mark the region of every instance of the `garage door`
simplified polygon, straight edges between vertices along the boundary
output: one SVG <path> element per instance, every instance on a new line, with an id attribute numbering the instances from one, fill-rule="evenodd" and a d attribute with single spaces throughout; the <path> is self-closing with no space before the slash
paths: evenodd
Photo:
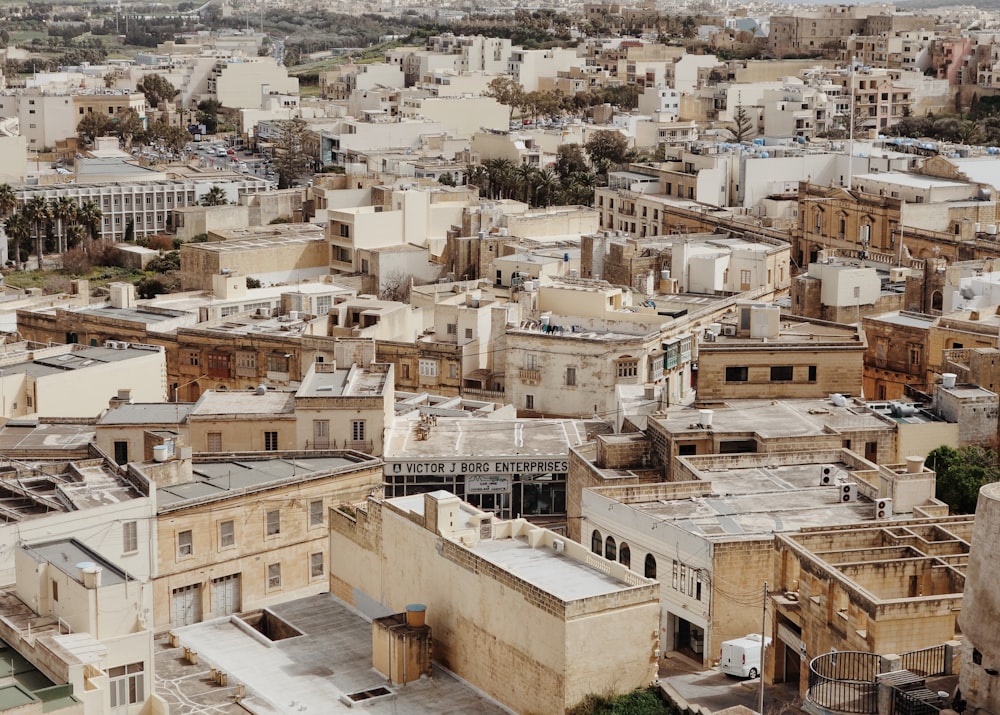
<path id="1" fill-rule="evenodd" d="M 215 616 L 229 615 L 240 611 L 240 574 L 234 574 L 212 580 L 212 610 Z"/>
<path id="2" fill-rule="evenodd" d="M 201 584 L 196 584 L 172 590 L 172 622 L 174 626 L 182 626 L 200 622 L 202 617 L 201 600 Z"/>

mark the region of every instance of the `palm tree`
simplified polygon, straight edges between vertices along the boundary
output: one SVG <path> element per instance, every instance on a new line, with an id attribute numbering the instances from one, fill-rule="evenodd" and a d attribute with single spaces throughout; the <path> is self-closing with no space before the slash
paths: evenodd
<path id="1" fill-rule="evenodd" d="M 47 223 L 51 216 L 49 205 L 46 199 L 42 195 L 37 195 L 30 198 L 26 203 L 23 212 L 28 221 L 32 224 L 35 234 L 36 251 L 38 263 L 38 268 L 42 269 L 42 260 L 44 252 L 44 236 L 43 225 Z"/>
<path id="2" fill-rule="evenodd" d="M 96 203 L 89 199 L 85 199 L 80 205 L 77 212 L 77 220 L 89 229 L 90 236 L 91 240 L 96 240 L 103 213 Z"/>
<path id="3" fill-rule="evenodd" d="M 514 168 L 513 172 L 516 177 L 521 189 L 522 202 L 531 205 L 532 192 L 531 192 L 535 176 L 539 172 L 534 166 L 527 162 L 523 162 Z"/>
<path id="4" fill-rule="evenodd" d="M 480 197 L 485 197 L 489 181 L 488 172 L 481 164 L 471 165 L 466 166 L 465 172 L 466 184 L 470 186 L 476 186 L 479 190 Z"/>
<path id="5" fill-rule="evenodd" d="M 82 223 L 74 223 L 67 226 L 66 237 L 66 249 L 68 250 L 80 244 L 87 234 L 87 229 Z"/>
<path id="6" fill-rule="evenodd" d="M 213 206 L 227 205 L 229 203 L 224 189 L 218 185 L 213 185 L 207 193 L 203 195 L 200 201 L 201 205 L 206 207 Z"/>
<path id="7" fill-rule="evenodd" d="M 0 233 L 3 233 L 4 220 L 9 217 L 17 206 L 17 201 L 15 193 L 9 183 L 0 184 Z M 6 240 L 5 232 L 4 235 L 0 235 L 0 240 Z"/>
<path id="8" fill-rule="evenodd" d="M 67 250 L 66 232 L 67 224 L 76 219 L 78 210 L 78 204 L 71 198 L 67 196 L 63 196 L 52 200 L 50 204 L 50 212 L 57 222 L 57 252 L 61 253 Z"/>
<path id="9" fill-rule="evenodd" d="M 559 190 L 560 184 L 558 177 L 550 168 L 537 173 L 534 179 L 535 199 L 541 206 L 545 207 L 549 206 Z"/>
<path id="10" fill-rule="evenodd" d="M 29 243 L 31 235 L 31 224 L 24 214 L 20 213 L 14 213 L 8 217 L 4 223 L 4 228 L 5 232 L 12 244 L 13 251 L 14 255 L 15 265 L 18 270 L 21 268 L 21 249 Z"/>
<path id="11" fill-rule="evenodd" d="M 514 182 L 514 174 L 515 166 L 509 159 L 503 158 L 488 159 L 483 164 L 488 173 L 489 179 L 490 197 L 496 199 L 509 198 Z"/>

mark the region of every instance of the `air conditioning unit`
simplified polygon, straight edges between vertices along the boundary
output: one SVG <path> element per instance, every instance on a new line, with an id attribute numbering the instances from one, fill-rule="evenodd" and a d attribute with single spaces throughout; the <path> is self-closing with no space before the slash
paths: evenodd
<path id="1" fill-rule="evenodd" d="M 564 553 L 565 549 L 565 542 L 561 539 L 554 539 L 552 542 L 552 546 L 553 550 L 557 553 Z"/>
<path id="2" fill-rule="evenodd" d="M 737 326 L 733 324 L 724 324 L 722 327 L 722 335 L 732 337 L 736 335 L 737 331 Z"/>
<path id="3" fill-rule="evenodd" d="M 832 486 L 835 482 L 835 476 L 838 470 L 834 465 L 823 465 L 821 469 L 819 482 L 820 486 Z"/>
<path id="4" fill-rule="evenodd" d="M 875 519 L 887 519 L 892 517 L 893 513 L 892 502 L 892 498 L 881 498 L 876 500 L 875 505 Z"/>
<path id="5" fill-rule="evenodd" d="M 122 341 L 113 340 L 109 340 L 104 342 L 104 347 L 110 349 L 120 350 L 124 350 L 129 347 L 129 343 Z"/>
<path id="6" fill-rule="evenodd" d="M 843 484 L 840 487 L 840 502 L 852 502 L 857 500 L 857 485 L 853 483 Z"/>

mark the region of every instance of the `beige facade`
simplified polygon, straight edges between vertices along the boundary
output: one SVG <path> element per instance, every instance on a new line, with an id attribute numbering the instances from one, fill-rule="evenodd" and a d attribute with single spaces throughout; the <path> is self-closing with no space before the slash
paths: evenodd
<path id="1" fill-rule="evenodd" d="M 4 619 L 0 627 L 0 638 L 15 648 L 27 661 L 55 683 L 70 685 L 63 697 L 71 696 L 82 704 L 79 714 L 92 715 L 113 712 L 131 715 L 151 712 L 156 698 L 153 693 L 153 631 L 146 626 L 143 615 L 148 609 L 143 589 L 135 578 L 74 539 L 64 539 L 20 546 L 13 554 L 16 567 L 16 583 L 13 590 L 0 594 L 4 607 Z"/>
<path id="2" fill-rule="evenodd" d="M 516 712 L 562 713 L 581 702 L 587 694 L 626 692 L 649 683 L 656 673 L 658 585 L 619 565 L 592 558 L 586 550 L 554 533 L 521 520 L 495 522 L 492 515 L 475 509 L 448 492 L 439 491 L 417 496 L 380 500 L 330 510 L 330 551 L 339 556 L 331 562 L 330 591 L 357 608 L 399 613 L 408 602 L 427 605 L 427 623 L 433 630 L 435 660 Z"/>
<path id="3" fill-rule="evenodd" d="M 275 283 L 321 276 L 328 273 L 326 243 L 321 230 L 308 224 L 288 224 L 281 226 L 269 226 L 241 232 L 232 236 L 233 240 L 224 240 L 205 243 L 188 243 L 181 246 L 181 275 L 185 289 L 213 290 L 213 277 L 225 271 L 255 278 L 265 283 Z M 222 207 L 226 210 L 236 211 L 243 207 Z"/>
<path id="4" fill-rule="evenodd" d="M 867 345 L 864 332 L 856 327 L 781 317 L 779 308 L 773 305 L 744 303 L 737 305 L 737 323 L 720 323 L 722 333 L 716 336 L 711 328 L 703 335 L 698 348 L 698 370 L 697 401 L 703 404 L 719 400 L 756 397 L 817 398 L 833 394 L 861 396 L 864 356 Z"/>
<path id="5" fill-rule="evenodd" d="M 239 464 L 198 458 L 194 464 L 181 460 L 138 467 L 157 487 L 156 553 L 157 575 L 153 581 L 155 629 L 161 630 L 317 593 L 328 590 L 329 538 L 327 511 L 336 504 L 361 499 L 381 481 L 381 461 L 357 453 L 331 452 L 325 457 L 312 453 L 241 454 Z"/>
<path id="6" fill-rule="evenodd" d="M 232 109 L 260 108 L 262 92 L 266 86 L 270 91 L 298 95 L 298 79 L 289 76 L 286 68 L 278 64 L 272 56 L 223 59 L 217 62 L 207 79 L 207 91 L 225 107 Z"/>
<path id="7" fill-rule="evenodd" d="M 107 407 L 108 401 L 122 391 L 132 399 L 149 402 L 166 400 L 166 362 L 163 350 L 153 346 L 134 347 L 116 343 L 106 346 L 58 345 L 50 348 L 9 354 L 0 361 L 0 414 L 5 419 L 28 416 L 51 417 L 95 417 Z"/>
<path id="8" fill-rule="evenodd" d="M 768 660 L 765 678 L 792 683 L 803 693 L 809 688 L 809 669 L 798 665 L 802 651 L 810 659 L 833 650 L 898 655 L 955 641 L 958 630 L 957 621 L 963 608 L 966 566 L 974 522 L 970 516 L 935 517 L 900 521 L 889 530 L 877 525 L 858 524 L 832 529 L 818 529 L 777 536 L 769 600 L 775 611 L 773 630 L 774 657 Z"/>

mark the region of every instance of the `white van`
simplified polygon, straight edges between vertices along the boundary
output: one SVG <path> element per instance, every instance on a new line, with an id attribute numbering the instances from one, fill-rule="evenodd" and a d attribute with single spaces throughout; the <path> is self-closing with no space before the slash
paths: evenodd
<path id="1" fill-rule="evenodd" d="M 754 679 L 760 675 L 761 667 L 761 634 L 749 634 L 744 637 L 723 642 L 721 646 L 720 661 L 720 670 L 729 675 Z M 770 646 L 771 638 L 767 637 L 765 641 L 765 646 Z"/>

